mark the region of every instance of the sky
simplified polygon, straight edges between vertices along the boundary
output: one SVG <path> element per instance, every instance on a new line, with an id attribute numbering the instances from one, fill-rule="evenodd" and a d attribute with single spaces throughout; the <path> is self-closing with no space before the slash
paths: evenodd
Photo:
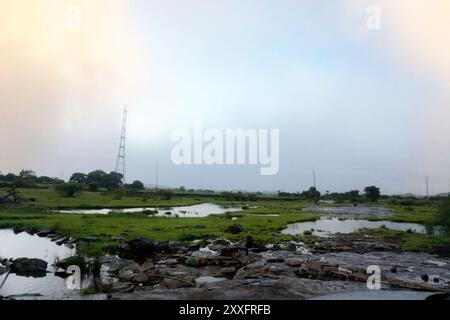
<path id="1" fill-rule="evenodd" d="M 123 107 L 128 105 L 127 142 L 127 181 L 139 179 L 148 184 L 155 184 L 157 161 L 159 165 L 159 184 L 167 186 L 224 190 L 301 191 L 313 185 L 312 170 L 316 170 L 317 184 L 320 191 L 345 191 L 377 184 L 385 194 L 425 193 L 425 177 L 429 176 L 431 193 L 449 192 L 450 185 L 450 44 L 448 40 L 450 3 L 445 0 L 372 0 L 312 1 L 231 0 L 225 1 L 187 0 L 154 1 L 150 0 L 0 0 L 0 171 L 4 173 L 29 168 L 41 175 L 69 178 L 72 172 L 88 172 L 98 168 L 108 171 L 114 170 L 120 136 Z M 179 128 L 192 129 L 197 121 L 206 128 L 225 129 L 280 129 L 280 168 L 275 176 L 260 176 L 260 165 L 176 165 L 171 161 L 172 133 Z M 369 5 L 376 5 L 380 10 L 380 29 L 372 30 L 367 27 Z"/>

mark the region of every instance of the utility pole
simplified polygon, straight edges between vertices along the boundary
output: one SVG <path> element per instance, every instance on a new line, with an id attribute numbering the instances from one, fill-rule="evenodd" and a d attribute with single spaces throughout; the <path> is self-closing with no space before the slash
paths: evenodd
<path id="1" fill-rule="evenodd" d="M 126 152 L 126 135 L 127 113 L 127 107 L 126 104 L 123 113 L 123 117 L 122 128 L 119 146 L 118 154 L 116 162 L 115 171 L 116 172 L 122 174 L 122 185 L 124 186 L 126 183 L 126 164 L 125 160 Z"/>
<path id="2" fill-rule="evenodd" d="M 158 190 L 158 186 L 159 172 L 159 164 L 157 160 L 156 165 L 156 181 L 155 188 L 156 192 Z"/>
<path id="3" fill-rule="evenodd" d="M 429 197 L 429 179 L 427 175 L 426 177 L 426 198 L 428 201 Z"/>

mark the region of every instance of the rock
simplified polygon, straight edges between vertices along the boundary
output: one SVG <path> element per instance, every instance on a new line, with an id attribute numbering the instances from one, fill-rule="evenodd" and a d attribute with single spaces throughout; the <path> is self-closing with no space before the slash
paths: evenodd
<path id="1" fill-rule="evenodd" d="M 93 236 L 88 236 L 90 237 L 86 237 L 85 236 L 84 241 L 89 242 L 96 242 L 100 240 L 99 237 Z"/>
<path id="2" fill-rule="evenodd" d="M 423 274 L 422 276 L 421 274 L 421 278 L 424 282 L 428 282 L 429 280 L 429 276 L 427 274 Z"/>
<path id="3" fill-rule="evenodd" d="M 176 289 L 181 288 L 194 286 L 193 285 L 194 278 L 189 276 L 179 280 L 171 278 L 164 278 L 161 282 L 161 284 L 169 289 Z"/>
<path id="4" fill-rule="evenodd" d="M 393 273 L 397 273 L 397 266 L 393 266 L 390 268 L 390 272 Z"/>
<path id="5" fill-rule="evenodd" d="M 12 261 L 11 272 L 22 276 L 44 277 L 47 272 L 47 262 L 43 260 L 39 259 L 19 258 Z"/>
<path id="6" fill-rule="evenodd" d="M 0 275 L 2 275 L 8 271 L 8 269 L 2 265 L 0 263 Z"/>
<path id="7" fill-rule="evenodd" d="M 230 277 L 234 276 L 234 275 L 237 271 L 238 270 L 234 267 L 225 267 L 219 270 L 221 275 L 226 277 Z"/>
<path id="8" fill-rule="evenodd" d="M 143 272 L 141 272 L 139 273 L 133 277 L 132 281 L 136 283 L 140 283 L 145 284 L 149 281 L 150 277 L 150 274 Z"/>
<path id="9" fill-rule="evenodd" d="M 147 273 L 154 270 L 155 268 L 155 267 L 152 261 L 149 260 L 147 261 L 138 267 L 138 271 L 143 272 L 147 272 Z"/>
<path id="10" fill-rule="evenodd" d="M 13 230 L 14 233 L 17 234 L 22 232 L 25 231 L 23 228 L 18 227 L 14 227 Z"/>
<path id="11" fill-rule="evenodd" d="M 165 260 L 162 260 L 157 263 L 159 264 L 163 264 L 171 266 L 177 265 L 178 264 L 178 260 L 176 259 L 169 259 Z"/>
<path id="12" fill-rule="evenodd" d="M 247 264 L 248 262 L 248 249 L 244 247 L 238 246 L 231 246 L 229 247 L 223 248 L 221 251 L 221 255 L 226 257 L 230 257 L 237 262 L 243 265 Z"/>
<path id="13" fill-rule="evenodd" d="M 155 244 L 155 252 L 164 254 L 168 254 L 183 253 L 188 251 L 188 247 L 185 243 L 173 241 L 160 241 L 156 243 Z"/>
<path id="14" fill-rule="evenodd" d="M 284 261 L 284 262 L 286 265 L 294 267 L 300 267 L 304 262 L 304 260 L 303 259 L 293 258 L 289 258 Z"/>
<path id="15" fill-rule="evenodd" d="M 192 256 L 188 258 L 187 258 L 185 262 L 185 265 L 191 267 L 198 267 L 199 265 L 198 257 Z"/>
<path id="16" fill-rule="evenodd" d="M 51 231 L 47 230 L 43 230 L 36 233 L 36 235 L 40 237 L 45 237 L 50 234 L 51 234 Z"/>
<path id="17" fill-rule="evenodd" d="M 309 278 L 313 279 L 328 280 L 337 279 L 344 280 L 348 278 L 348 274 L 344 272 L 339 271 L 339 265 L 334 263 L 318 261 L 305 261 L 299 269 L 295 271 L 296 275 L 303 278 Z"/>
<path id="18" fill-rule="evenodd" d="M 82 272 L 86 271 L 86 260 L 81 256 L 72 256 L 56 262 L 56 266 L 65 270 L 70 266 L 74 266 L 73 265 L 80 267 L 80 269 Z"/>
<path id="19" fill-rule="evenodd" d="M 155 251 L 155 244 L 153 241 L 146 238 L 136 238 L 129 241 L 122 249 L 120 256 L 124 258 L 131 259 L 143 260 L 148 257 L 153 255 Z"/>
<path id="20" fill-rule="evenodd" d="M 135 287 L 135 285 L 131 283 L 127 282 L 115 282 L 111 284 L 110 285 L 110 286 L 106 288 L 104 288 L 103 292 L 118 293 L 130 293 L 134 291 Z"/>
<path id="21" fill-rule="evenodd" d="M 62 245 L 70 239 L 70 236 L 65 236 L 59 239 L 55 242 L 56 244 L 61 246 Z"/>
<path id="22" fill-rule="evenodd" d="M 238 224 L 232 224 L 234 225 L 230 225 L 226 230 L 226 232 L 234 234 L 238 234 L 244 231 L 244 227 L 242 225 Z"/>
<path id="23" fill-rule="evenodd" d="M 228 246 L 232 244 L 229 240 L 221 238 L 215 240 L 211 243 L 214 245 Z"/>
<path id="24" fill-rule="evenodd" d="M 241 240 L 238 244 L 247 248 L 259 248 L 263 247 L 262 243 L 254 240 L 252 236 L 251 235 L 247 235 L 246 238 Z"/>

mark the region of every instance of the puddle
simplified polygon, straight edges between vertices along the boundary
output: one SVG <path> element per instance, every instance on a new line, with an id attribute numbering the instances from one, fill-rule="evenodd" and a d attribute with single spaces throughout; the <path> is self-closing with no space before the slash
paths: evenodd
<path id="1" fill-rule="evenodd" d="M 228 280 L 224 278 L 223 278 L 208 276 L 203 276 L 196 279 L 195 280 L 196 283 L 203 284 L 213 283 Z"/>
<path id="2" fill-rule="evenodd" d="M 113 212 L 116 213 L 149 213 L 149 216 L 182 217 L 204 217 L 215 214 L 223 214 L 229 212 L 235 212 L 242 211 L 242 207 L 233 207 L 225 208 L 215 204 L 207 203 L 197 205 L 167 208 L 148 208 L 150 207 L 134 208 L 112 209 L 111 208 L 95 209 L 90 209 L 84 210 L 80 209 L 70 210 L 59 210 L 54 212 L 74 214 L 101 214 L 105 215 Z"/>
<path id="3" fill-rule="evenodd" d="M 24 257 L 29 258 L 35 258 L 45 260 L 48 264 L 46 276 L 37 278 L 31 277 L 19 276 L 15 274 L 6 274 L 0 275 L 0 285 L 6 279 L 3 286 L 0 290 L 0 296 L 22 296 L 26 295 L 31 296 L 40 296 L 44 298 L 59 298 L 70 292 L 65 282 L 70 280 L 62 278 L 55 275 L 53 265 L 56 260 L 65 258 L 75 255 L 75 250 L 63 245 L 59 246 L 48 238 L 44 238 L 24 232 L 16 234 L 11 229 L 0 230 L 0 257 L 6 259 L 12 259 Z"/>
<path id="4" fill-rule="evenodd" d="M 393 214 L 393 211 L 389 209 L 377 207 L 370 207 L 359 205 L 361 206 L 344 206 L 340 207 L 328 206 L 318 206 L 311 206 L 302 210 L 309 211 L 314 211 L 318 212 L 322 214 L 343 215 L 347 215 L 370 216 L 388 216 Z"/>
<path id="5" fill-rule="evenodd" d="M 386 228 L 394 230 L 405 231 L 411 230 L 418 233 L 435 234 L 439 233 L 438 229 L 434 227 L 427 227 L 423 225 L 412 223 L 403 223 L 387 221 L 375 221 L 351 219 L 341 220 L 335 217 L 331 218 L 321 217 L 319 220 L 307 222 L 303 222 L 291 224 L 281 232 L 284 234 L 288 234 L 292 235 L 301 234 L 305 231 L 311 231 L 313 235 L 325 237 L 337 233 L 349 234 L 364 228 L 369 229 Z"/>

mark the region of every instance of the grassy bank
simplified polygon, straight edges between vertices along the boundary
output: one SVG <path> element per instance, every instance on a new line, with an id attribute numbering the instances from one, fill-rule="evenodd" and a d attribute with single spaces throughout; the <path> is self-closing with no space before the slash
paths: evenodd
<path id="1" fill-rule="evenodd" d="M 110 238 L 117 236 L 128 239 L 141 236 L 157 240 L 171 240 L 188 241 L 206 236 L 225 237 L 231 240 L 239 240 L 249 233 L 256 239 L 266 241 L 276 240 L 283 236 L 278 232 L 289 223 L 310 220 L 316 218 L 312 215 L 287 213 L 277 217 L 249 216 L 237 213 L 220 215 L 213 215 L 202 218 L 184 218 L 150 217 L 138 214 L 81 215 L 71 214 L 43 213 L 18 213 L 10 214 L 2 213 L 0 217 L 0 228 L 18 227 L 28 230 L 51 230 L 62 235 L 68 235 L 80 240 L 90 236 L 100 237 L 98 242 L 90 243 L 86 249 L 91 254 L 99 254 L 102 250 L 118 245 Z M 234 223 L 240 223 L 246 230 L 237 235 L 226 232 L 227 227 Z M 232 216 L 238 216 L 238 220 L 232 220 Z"/>
<path id="2" fill-rule="evenodd" d="M 318 214 L 304 209 L 312 204 L 308 202 L 277 199 L 256 199 L 256 201 L 231 201 L 216 197 L 186 196 L 163 199 L 153 195 L 121 196 L 119 192 L 110 192 L 106 191 L 94 192 L 85 191 L 73 197 L 64 197 L 51 188 L 40 188 L 38 189 L 18 189 L 21 199 L 19 204 L 0 204 L 0 228 L 18 227 L 30 230 L 51 230 L 62 235 L 69 235 L 79 240 L 92 236 L 98 237 L 100 241 L 91 243 L 85 248 L 89 254 L 97 254 L 117 245 L 110 237 L 122 237 L 126 239 L 140 236 L 158 240 L 174 240 L 187 241 L 205 236 L 226 237 L 232 240 L 240 240 L 248 234 L 259 240 L 268 241 L 286 240 L 291 238 L 279 232 L 290 223 L 317 219 Z M 48 210 L 78 208 L 105 208 L 186 206 L 207 202 L 211 202 L 225 206 L 239 206 L 244 208 L 241 212 L 197 218 L 150 217 L 140 214 L 77 215 L 73 214 L 52 213 Z M 392 216 L 371 218 L 377 219 L 425 224 L 432 224 L 436 221 L 437 204 L 414 205 L 393 204 L 387 201 L 369 205 L 388 208 L 396 212 Z M 405 250 L 429 252 L 433 246 L 446 242 L 448 238 L 430 236 L 385 230 L 380 230 L 378 236 L 395 236 L 403 241 Z M 243 233 L 236 235 L 225 232 L 226 228 L 233 223 L 239 223 L 246 229 Z M 237 220 L 231 219 L 237 216 Z"/>
<path id="3" fill-rule="evenodd" d="M 405 251 L 419 252 L 432 253 L 438 253 L 443 254 L 448 256 L 448 253 L 450 253 L 450 235 L 438 236 L 434 236 L 425 234 L 408 232 L 398 231 L 386 229 L 378 229 L 376 230 L 371 230 L 370 233 L 380 238 L 387 240 L 399 241 L 402 245 L 402 249 Z"/>

